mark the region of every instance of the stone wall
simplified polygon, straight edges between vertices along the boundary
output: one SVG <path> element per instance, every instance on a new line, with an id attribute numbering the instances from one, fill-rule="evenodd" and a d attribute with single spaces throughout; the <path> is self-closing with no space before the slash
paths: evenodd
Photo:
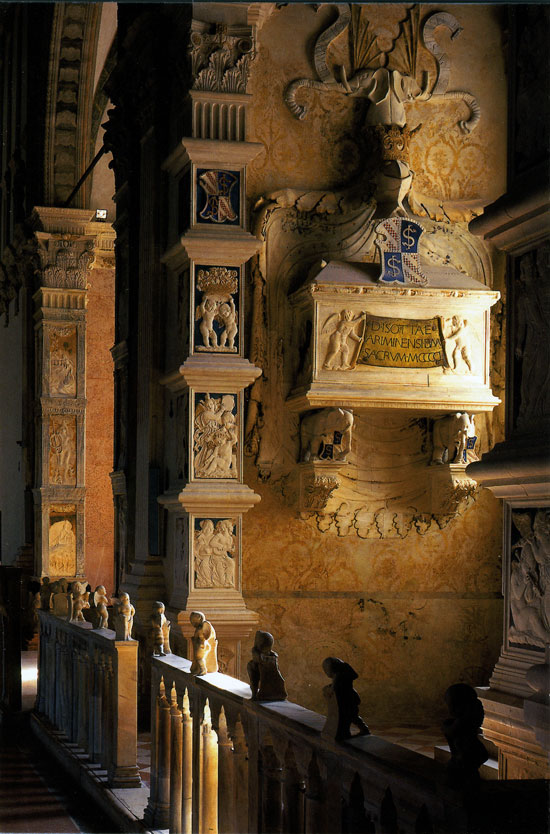
<path id="1" fill-rule="evenodd" d="M 284 434 L 270 471 L 258 471 L 253 456 L 247 458 L 246 482 L 263 497 L 260 505 L 249 512 L 243 525 L 243 590 L 248 607 L 259 612 L 261 627 L 273 632 L 291 699 L 322 711 L 322 658 L 333 654 L 351 662 L 360 675 L 358 687 L 370 720 L 437 717 L 446 687 L 455 681 L 486 685 L 499 650 L 501 606 L 500 557 L 501 508 L 486 490 L 462 496 L 451 513 L 429 513 L 413 497 L 406 508 L 389 489 L 381 489 L 372 467 L 414 487 L 414 475 L 405 471 L 411 457 L 428 466 L 430 449 L 421 436 L 427 424 L 409 417 L 362 414 L 357 422 L 352 453 L 354 467 L 345 472 L 344 487 L 333 495 L 324 513 L 299 514 L 295 465 L 298 444 L 298 422 L 285 407 L 285 373 L 277 390 L 275 363 L 268 358 L 263 370 L 272 387 L 263 402 L 264 431 Z M 311 107 L 304 121 L 294 119 L 282 100 L 286 86 L 296 78 L 316 78 L 311 57 L 316 38 L 336 19 L 334 8 L 290 5 L 274 11 L 260 33 L 259 57 L 253 65 L 249 91 L 254 95 L 247 139 L 263 143 L 266 151 L 250 164 L 248 190 L 251 203 L 281 188 L 343 190 L 362 174 L 365 150 L 360 134 L 365 102 L 334 93 L 306 90 L 301 94 Z M 467 115 L 464 102 L 417 102 L 406 106 L 408 127 L 423 126 L 411 139 L 411 167 L 415 172 L 411 201 L 416 213 L 437 220 L 466 221 L 505 188 L 506 100 L 500 8 L 485 6 L 452 6 L 452 11 L 464 31 L 453 42 L 442 28 L 438 38 L 452 61 L 449 89 L 466 90 L 476 97 L 482 116 L 476 130 L 462 135 L 455 124 Z M 492 311 L 492 392 L 501 397 L 504 371 L 502 305 L 500 301 Z M 503 407 L 477 417 L 478 454 L 489 449 L 503 435 Z M 504 293 L 503 260 L 488 252 L 492 286 Z M 336 65 L 345 65 L 349 55 L 345 34 L 340 36 L 329 55 Z M 384 6 L 385 25 L 395 29 L 404 9 Z M 307 211 L 295 212 L 305 241 L 312 227 Z M 379 15 L 377 7 L 364 6 L 363 15 Z M 429 55 L 423 54 L 426 69 L 433 71 Z M 280 360 L 284 364 L 285 345 L 281 343 Z"/>

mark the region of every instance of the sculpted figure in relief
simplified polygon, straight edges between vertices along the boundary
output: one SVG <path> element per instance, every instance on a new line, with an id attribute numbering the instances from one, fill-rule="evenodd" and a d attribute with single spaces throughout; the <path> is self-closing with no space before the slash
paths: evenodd
<path id="1" fill-rule="evenodd" d="M 345 461 L 351 449 L 351 443 L 354 418 L 351 411 L 339 408 L 328 408 L 314 413 L 308 414 L 302 418 L 300 429 L 301 443 L 301 460 L 306 462 L 312 460 L 326 460 Z"/>
<path id="2" fill-rule="evenodd" d="M 50 391 L 52 396 L 76 396 L 76 384 L 75 361 L 68 348 L 68 343 L 62 341 L 64 330 L 59 333 L 52 333 L 51 340 L 50 367 Z"/>
<path id="3" fill-rule="evenodd" d="M 49 532 L 49 558 L 50 572 L 54 575 L 59 575 L 65 573 L 74 573 L 76 565 L 76 537 L 70 519 L 61 519 L 51 524 Z"/>
<path id="4" fill-rule="evenodd" d="M 51 417 L 49 430 L 50 450 L 49 462 L 50 470 L 50 479 L 52 483 L 67 484 L 74 482 L 76 461 L 74 417 Z"/>
<path id="5" fill-rule="evenodd" d="M 235 406 L 235 397 L 231 395 L 224 395 L 218 398 L 213 398 L 207 393 L 204 398 L 198 403 L 195 411 L 194 432 L 194 449 L 195 453 L 194 466 L 196 476 L 203 478 L 234 478 L 238 477 L 235 450 L 238 440 L 238 429 L 234 412 Z"/>
<path id="6" fill-rule="evenodd" d="M 550 511 L 544 508 L 536 511 L 533 521 L 529 512 L 514 511 L 512 521 L 521 534 L 521 539 L 512 547 L 512 555 L 510 585 L 510 603 L 512 619 L 509 635 L 511 641 L 515 643 L 536 645 L 542 648 L 548 643 L 550 630 Z"/>
<path id="7" fill-rule="evenodd" d="M 237 311 L 233 295 L 238 290 L 238 270 L 223 267 L 213 267 L 199 270 L 197 276 L 197 290 L 203 293 L 202 299 L 196 308 L 195 319 L 199 322 L 199 330 L 204 344 L 196 346 L 198 351 L 223 352 L 237 352 L 235 341 L 238 329 L 237 320 Z"/>
<path id="8" fill-rule="evenodd" d="M 214 527 L 214 522 L 210 519 L 205 519 L 200 522 L 200 530 L 195 531 L 194 552 L 195 587 L 235 587 L 235 564 L 234 555 L 236 548 L 236 538 L 234 534 L 234 522 L 230 519 L 221 519 Z"/>
<path id="9" fill-rule="evenodd" d="M 450 322 L 445 321 L 447 333 L 446 332 L 444 339 L 445 350 L 449 367 L 453 371 L 460 370 L 464 372 L 464 365 L 468 373 L 472 373 L 472 369 L 470 343 L 470 328 L 467 320 L 454 315 Z"/>
<path id="10" fill-rule="evenodd" d="M 470 416 L 466 413 L 457 412 L 434 421 L 433 430 L 433 445 L 432 464 L 461 463 L 468 444 L 468 437 L 474 436 L 474 415 Z"/>
<path id="11" fill-rule="evenodd" d="M 359 323 L 364 322 L 365 316 L 363 312 L 354 317 L 352 310 L 344 310 L 337 314 L 332 314 L 326 321 L 322 333 L 331 332 L 323 368 L 329 370 L 347 370 L 353 367 L 350 361 L 350 341 L 359 344 L 362 340 L 362 335 L 357 335 L 356 328 Z"/>

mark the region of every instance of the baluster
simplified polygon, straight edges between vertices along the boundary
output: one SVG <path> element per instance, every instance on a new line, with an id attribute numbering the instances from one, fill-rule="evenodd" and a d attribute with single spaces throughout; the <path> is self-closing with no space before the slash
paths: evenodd
<path id="1" fill-rule="evenodd" d="M 218 801 L 219 817 L 218 822 L 220 834 L 235 834 L 235 804 L 234 765 L 232 749 L 232 742 L 229 736 L 225 711 L 222 705 L 219 719 L 218 734 L 218 759 L 219 763 L 218 778 Z"/>
<path id="2" fill-rule="evenodd" d="M 287 834 L 303 834 L 305 817 L 304 799 L 305 785 L 299 773 L 292 749 L 289 747 L 286 753 L 285 760 L 283 784 L 283 831 Z"/>
<path id="3" fill-rule="evenodd" d="M 248 748 L 242 723 L 240 719 L 236 722 L 233 738 L 234 777 L 235 797 L 235 820 L 234 831 L 240 834 L 245 834 L 249 831 L 248 824 L 249 796 L 249 773 Z"/>
<path id="4" fill-rule="evenodd" d="M 171 751 L 170 766 L 170 812 L 169 827 L 171 834 L 180 834 L 182 827 L 182 760 L 183 752 L 182 748 L 183 740 L 182 711 L 178 709 L 175 684 L 173 683 L 171 693 L 170 714 L 171 736 L 170 747 Z"/>
<path id="5" fill-rule="evenodd" d="M 305 824 L 304 829 L 307 834 L 319 834 L 323 829 L 323 805 L 322 801 L 323 793 L 323 789 L 321 777 L 315 755 L 314 754 L 309 765 L 306 783 L 305 802 Z"/>
<path id="6" fill-rule="evenodd" d="M 102 698 L 104 671 L 103 666 L 103 658 L 101 652 L 98 649 L 95 660 L 96 672 L 96 685 L 94 688 L 95 718 L 94 749 L 95 757 L 94 761 L 101 762 L 103 732 L 102 719 Z"/>
<path id="7" fill-rule="evenodd" d="M 96 749 L 95 745 L 96 733 L 95 724 L 96 726 L 96 698 L 97 676 L 96 653 L 96 649 L 92 647 L 90 651 L 89 661 L 90 671 L 89 679 L 90 691 L 88 700 L 89 708 L 88 731 L 88 742 L 87 746 L 90 762 L 94 762 Z"/>
<path id="8" fill-rule="evenodd" d="M 47 647 L 47 625 L 44 619 L 40 616 L 40 633 L 39 642 L 38 665 L 37 694 L 35 706 L 37 713 L 44 714 L 46 709 L 46 673 L 45 658 Z"/>
<path id="9" fill-rule="evenodd" d="M 77 743 L 84 750 L 88 751 L 88 719 L 90 710 L 89 697 L 89 686 L 90 668 L 89 659 L 86 647 L 83 647 L 79 653 L 78 659 L 79 675 L 79 693 L 78 716 Z"/>
<path id="10" fill-rule="evenodd" d="M 181 820 L 182 822 L 181 828 L 182 834 L 192 834 L 192 797 L 193 775 L 193 721 L 190 712 L 189 696 L 186 688 L 184 693 L 182 705 L 182 808 Z"/>
<path id="11" fill-rule="evenodd" d="M 210 706 L 207 698 L 204 708 L 201 730 L 200 771 L 199 825 L 199 834 L 218 834 L 218 755 L 217 736 L 212 727 Z"/>
<path id="12" fill-rule="evenodd" d="M 261 773 L 261 809 L 262 831 L 266 834 L 280 834 L 283 830 L 283 800 L 282 781 L 283 775 L 281 765 L 272 744 L 262 746 L 260 753 Z"/>
<path id="13" fill-rule="evenodd" d="M 111 656 L 104 656 L 103 661 L 103 688 L 101 704 L 102 710 L 102 725 L 103 729 L 102 738 L 102 755 L 101 760 L 102 768 L 109 772 L 113 763 L 113 717 L 114 713 L 113 692 L 113 665 Z"/>
<path id="14" fill-rule="evenodd" d="M 169 823 L 170 809 L 169 805 L 170 799 L 170 730 L 171 726 L 170 705 L 166 697 L 164 680 L 161 676 L 158 700 L 158 734 L 156 780 L 156 798 L 152 814 L 155 828 L 167 828 Z"/>

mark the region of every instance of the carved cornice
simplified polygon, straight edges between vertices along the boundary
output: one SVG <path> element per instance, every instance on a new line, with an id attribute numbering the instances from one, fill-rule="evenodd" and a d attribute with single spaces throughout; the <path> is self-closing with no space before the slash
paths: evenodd
<path id="1" fill-rule="evenodd" d="M 55 5 L 50 52 L 46 124 L 45 191 L 47 201 L 53 204 L 64 202 L 89 163 L 90 145 L 89 141 L 92 111 L 93 82 L 96 46 L 101 16 L 101 5 L 92 3 L 60 3 Z M 83 203 L 90 186 L 89 182 L 74 198 Z"/>

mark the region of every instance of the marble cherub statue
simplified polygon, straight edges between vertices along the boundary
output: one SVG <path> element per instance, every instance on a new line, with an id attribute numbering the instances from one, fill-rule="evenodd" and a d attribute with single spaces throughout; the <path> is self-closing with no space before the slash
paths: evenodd
<path id="1" fill-rule="evenodd" d="M 215 630 L 211 623 L 205 619 L 205 615 L 201 612 L 194 611 L 190 615 L 190 621 L 195 629 L 192 639 L 193 651 L 193 659 L 190 671 L 191 673 L 199 676 L 218 671 L 217 652 L 217 642 Z"/>
<path id="2" fill-rule="evenodd" d="M 451 716 L 443 721 L 442 730 L 450 746 L 451 757 L 447 765 L 448 780 L 450 784 L 456 787 L 467 787 L 476 784 L 479 780 L 479 768 L 489 757 L 486 749 L 479 738 L 480 730 L 484 717 L 483 706 L 472 686 L 461 683 L 449 687 L 445 694 L 445 700 Z"/>
<path id="3" fill-rule="evenodd" d="M 165 615 L 165 604 L 159 601 L 155 601 L 152 605 L 152 613 L 150 617 L 150 630 L 153 646 L 153 654 L 157 656 L 163 656 L 170 652 L 169 638 L 170 628 L 170 624 Z"/>
<path id="4" fill-rule="evenodd" d="M 85 593 L 85 586 L 77 580 L 71 583 L 67 594 L 68 606 L 68 612 L 67 619 L 74 622 L 85 622 L 83 610 L 89 608 L 89 603 Z"/>
<path id="5" fill-rule="evenodd" d="M 269 632 L 258 630 L 255 636 L 255 640 L 252 649 L 252 658 L 247 665 L 247 669 L 252 691 L 252 699 L 262 701 L 280 701 L 288 699 L 284 681 L 278 667 L 278 655 L 273 649 L 274 638 Z"/>
<path id="6" fill-rule="evenodd" d="M 107 607 L 109 603 L 109 599 L 107 595 L 105 587 L 102 585 L 98 585 L 92 595 L 92 601 L 90 611 L 92 618 L 92 624 L 95 629 L 102 629 L 108 627 L 108 611 Z"/>
<path id="7" fill-rule="evenodd" d="M 115 618 L 116 640 L 127 640 L 131 639 L 131 635 L 135 610 L 134 606 L 131 604 L 129 595 L 121 592 Z"/>
<path id="8" fill-rule="evenodd" d="M 354 669 L 346 662 L 334 657 L 328 657 L 323 661 L 322 668 L 326 675 L 332 679 L 332 683 L 327 685 L 323 689 L 323 694 L 328 703 L 328 710 L 327 719 L 321 734 L 337 741 L 341 741 L 353 737 L 350 729 L 352 724 L 357 727 L 360 735 L 370 735 L 370 730 L 359 714 L 360 697 L 353 687 L 353 682 L 358 676 Z"/>
<path id="9" fill-rule="evenodd" d="M 40 600 L 40 606 L 41 610 L 49 611 L 51 607 L 51 600 L 53 589 L 53 587 L 50 583 L 50 579 L 47 575 L 42 578 L 42 584 L 40 588 L 39 594 Z"/>

